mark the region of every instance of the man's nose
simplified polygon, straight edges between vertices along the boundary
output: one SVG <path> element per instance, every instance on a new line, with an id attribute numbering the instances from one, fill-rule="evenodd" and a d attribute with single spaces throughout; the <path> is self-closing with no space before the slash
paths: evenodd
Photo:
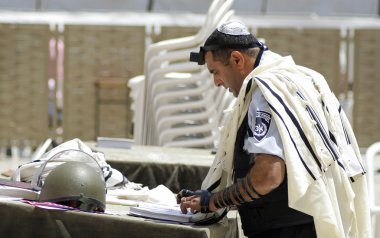
<path id="1" fill-rule="evenodd" d="M 214 76 L 213 77 L 215 86 L 219 87 L 223 85 L 222 79 L 221 81 L 218 77 Z"/>

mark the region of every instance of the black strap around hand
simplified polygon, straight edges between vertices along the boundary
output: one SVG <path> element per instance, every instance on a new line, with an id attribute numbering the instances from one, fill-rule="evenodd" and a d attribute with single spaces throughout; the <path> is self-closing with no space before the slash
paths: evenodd
<path id="1" fill-rule="evenodd" d="M 207 190 L 201 190 L 200 193 L 201 198 L 200 202 L 201 208 L 201 213 L 209 213 L 210 211 L 209 206 L 211 195 L 211 193 Z"/>

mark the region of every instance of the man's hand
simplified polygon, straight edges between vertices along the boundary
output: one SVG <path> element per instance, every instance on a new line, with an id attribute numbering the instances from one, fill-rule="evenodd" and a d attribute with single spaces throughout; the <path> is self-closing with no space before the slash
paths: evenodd
<path id="1" fill-rule="evenodd" d="M 200 195 L 195 195 L 187 197 L 182 197 L 180 202 L 180 206 L 182 213 L 186 214 L 188 211 L 189 208 L 192 213 L 195 213 L 199 211 L 200 211 Z"/>
<path id="2" fill-rule="evenodd" d="M 184 197 L 189 197 L 195 195 L 199 195 L 198 193 L 187 189 L 183 189 L 177 194 L 176 201 L 177 199 L 177 204 L 180 204 L 181 203 L 181 199 Z"/>
<path id="3" fill-rule="evenodd" d="M 180 203 L 180 207 L 182 212 L 186 214 L 189 208 L 192 213 L 200 212 L 199 211 L 203 213 L 214 212 L 218 210 L 215 206 L 212 199 L 212 195 L 209 191 L 205 190 L 199 190 L 195 192 L 194 192 L 187 190 L 181 190 L 179 194 L 177 196 L 177 203 Z"/>

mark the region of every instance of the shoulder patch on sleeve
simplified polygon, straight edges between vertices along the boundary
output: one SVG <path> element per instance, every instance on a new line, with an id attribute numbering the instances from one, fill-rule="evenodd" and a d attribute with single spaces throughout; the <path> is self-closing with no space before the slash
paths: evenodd
<path id="1" fill-rule="evenodd" d="M 261 141 L 266 135 L 268 132 L 271 121 L 271 114 L 267 112 L 263 111 L 257 111 L 256 113 L 255 124 L 254 133 L 254 137 L 257 141 Z"/>

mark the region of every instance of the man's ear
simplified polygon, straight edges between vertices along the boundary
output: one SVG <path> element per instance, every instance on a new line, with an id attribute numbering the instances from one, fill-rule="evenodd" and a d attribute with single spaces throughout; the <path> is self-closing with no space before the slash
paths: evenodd
<path id="1" fill-rule="evenodd" d="M 231 52 L 231 56 L 230 60 L 233 61 L 230 63 L 232 63 L 238 67 L 239 67 L 239 68 L 244 66 L 244 60 L 245 60 L 241 52 L 237 51 L 233 51 Z"/>

